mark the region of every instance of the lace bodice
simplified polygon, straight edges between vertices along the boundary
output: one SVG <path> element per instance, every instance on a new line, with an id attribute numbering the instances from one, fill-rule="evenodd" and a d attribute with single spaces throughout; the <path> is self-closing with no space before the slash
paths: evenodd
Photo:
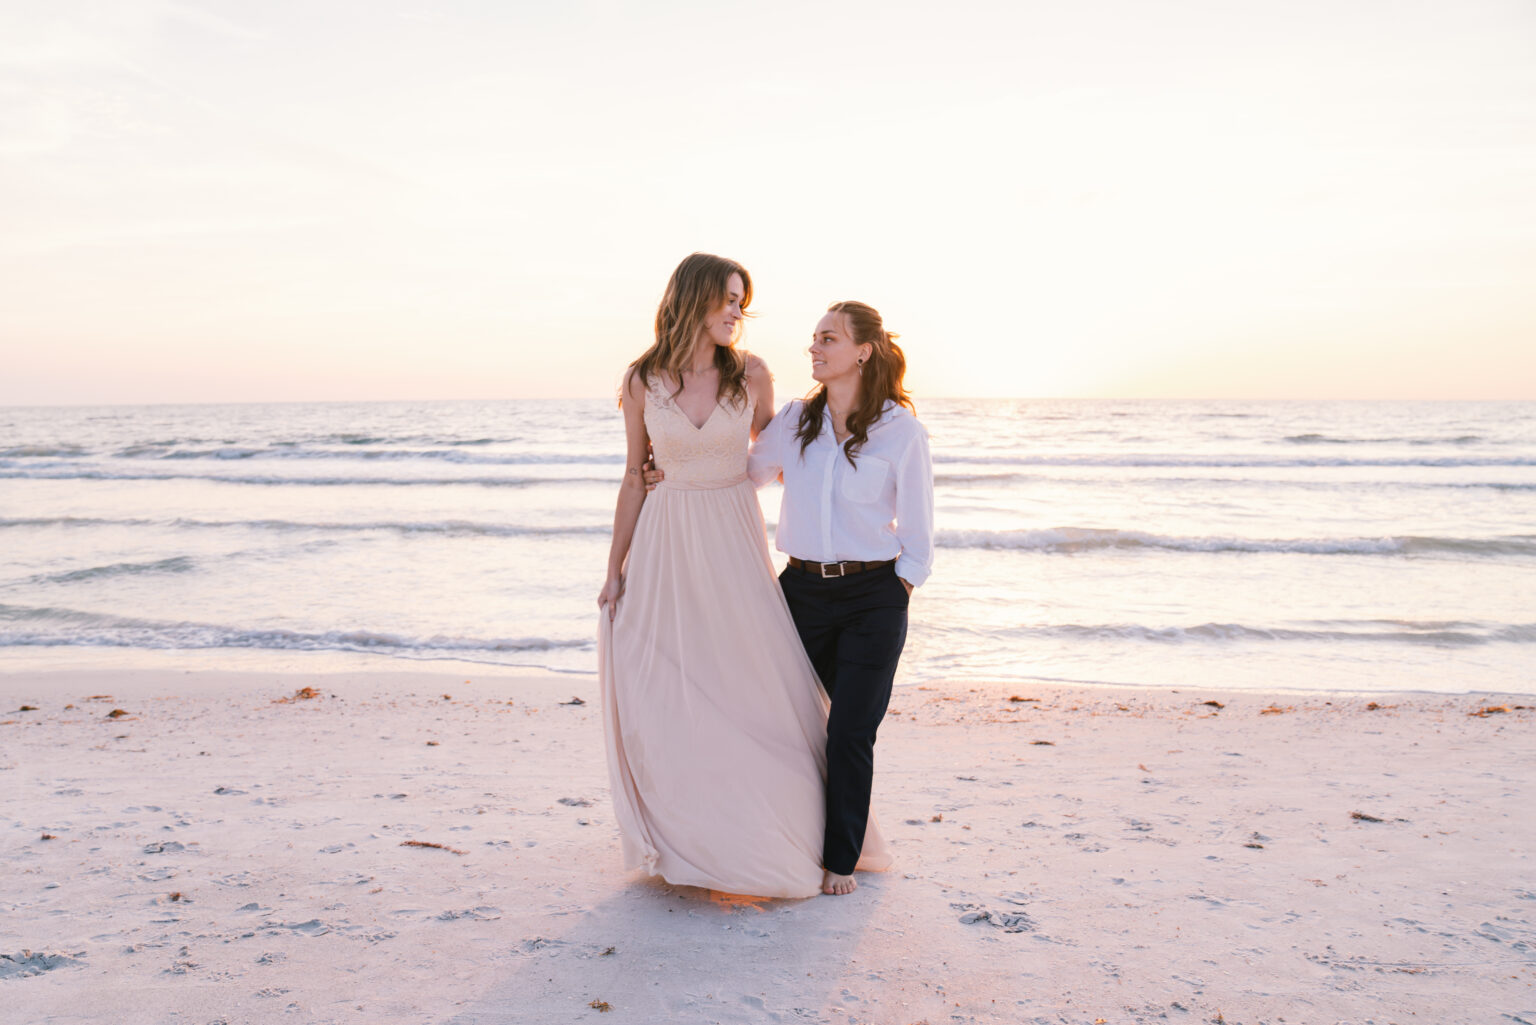
<path id="1" fill-rule="evenodd" d="M 664 486 L 699 489 L 734 485 L 746 478 L 748 449 L 753 408 L 750 399 L 734 404 L 727 398 L 716 406 L 702 427 L 696 428 L 671 398 L 670 389 L 658 378 L 652 378 L 646 389 L 644 419 L 657 466 L 665 472 Z"/>

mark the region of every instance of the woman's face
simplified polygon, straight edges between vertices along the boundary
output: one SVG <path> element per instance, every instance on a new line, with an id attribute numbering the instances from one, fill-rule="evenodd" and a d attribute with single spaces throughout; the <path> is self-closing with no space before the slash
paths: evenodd
<path id="1" fill-rule="evenodd" d="M 730 347 L 736 340 L 738 327 L 743 317 L 742 303 L 745 296 L 745 287 L 740 274 L 732 273 L 727 281 L 727 294 L 723 303 L 706 317 L 701 330 L 700 342 L 722 347 Z"/>
<path id="2" fill-rule="evenodd" d="M 872 346 L 854 342 L 846 314 L 839 312 L 828 312 L 818 322 L 809 351 L 812 376 L 817 382 L 826 383 L 859 373 L 858 361 L 862 358 L 867 360 Z"/>

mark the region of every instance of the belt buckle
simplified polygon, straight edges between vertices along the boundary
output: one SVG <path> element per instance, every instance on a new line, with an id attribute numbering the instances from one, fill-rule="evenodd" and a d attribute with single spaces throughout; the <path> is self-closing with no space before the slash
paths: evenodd
<path id="1" fill-rule="evenodd" d="M 836 578 L 844 576 L 843 565 L 842 561 L 837 563 L 824 563 L 820 564 L 820 572 L 823 579 Z M 836 567 L 837 573 L 831 573 L 828 572 L 829 567 Z"/>

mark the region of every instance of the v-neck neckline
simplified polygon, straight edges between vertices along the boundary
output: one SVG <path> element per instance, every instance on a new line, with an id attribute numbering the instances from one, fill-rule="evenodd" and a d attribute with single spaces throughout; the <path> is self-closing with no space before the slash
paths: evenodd
<path id="1" fill-rule="evenodd" d="M 717 395 L 714 405 L 701 423 L 695 424 L 677 400 L 682 391 L 680 387 L 676 394 L 668 392 L 666 406 L 675 410 L 696 433 L 701 433 L 710 423 L 721 404 Z M 659 380 L 664 390 L 668 387 L 664 375 Z"/>
<path id="2" fill-rule="evenodd" d="M 721 406 L 717 398 L 713 407 L 702 423 L 694 424 L 690 417 L 674 399 L 672 404 L 675 409 L 694 430 L 696 433 L 702 432 L 712 419 Z"/>

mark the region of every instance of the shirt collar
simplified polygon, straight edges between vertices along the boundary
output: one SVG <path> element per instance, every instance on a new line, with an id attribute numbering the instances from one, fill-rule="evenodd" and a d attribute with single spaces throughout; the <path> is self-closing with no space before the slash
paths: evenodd
<path id="1" fill-rule="evenodd" d="M 900 406 L 890 400 L 886 400 L 879 416 L 870 426 L 871 430 L 889 423 Z M 823 421 L 829 423 L 832 415 L 829 406 L 824 405 L 823 412 Z"/>

